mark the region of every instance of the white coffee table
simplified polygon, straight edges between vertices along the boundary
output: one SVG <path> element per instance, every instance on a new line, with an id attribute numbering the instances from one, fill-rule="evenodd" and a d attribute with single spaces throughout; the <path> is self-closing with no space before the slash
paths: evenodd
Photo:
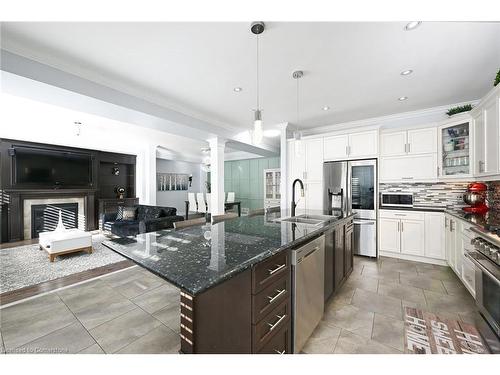
<path id="1" fill-rule="evenodd" d="M 92 245 L 92 237 L 91 233 L 76 229 L 70 229 L 62 231 L 43 232 L 39 234 L 39 242 L 40 248 L 48 252 L 50 262 L 53 262 L 56 256 L 75 252 L 84 251 L 91 254 L 93 250 Z"/>

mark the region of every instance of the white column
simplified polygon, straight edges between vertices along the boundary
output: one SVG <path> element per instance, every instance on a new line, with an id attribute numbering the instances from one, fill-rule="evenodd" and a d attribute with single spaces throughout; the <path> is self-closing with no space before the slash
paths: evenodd
<path id="1" fill-rule="evenodd" d="M 226 140 L 218 137 L 209 139 L 211 166 L 210 170 L 211 174 L 211 215 L 219 215 L 224 214 L 224 204 L 225 200 L 224 183 L 224 152 Z"/>
<path id="2" fill-rule="evenodd" d="M 281 183 L 280 187 L 281 199 L 281 209 L 287 209 L 289 204 L 288 193 L 288 188 L 287 188 L 289 181 L 288 175 L 289 175 L 287 166 L 288 164 L 287 157 L 288 153 L 287 132 L 288 123 L 284 123 L 279 126 L 281 131 L 280 138 L 280 161 Z"/>
<path id="3" fill-rule="evenodd" d="M 157 191 L 156 180 L 156 146 L 149 145 L 145 151 L 145 165 L 144 182 L 146 185 L 144 193 L 145 197 L 145 202 L 139 202 L 143 204 L 156 205 L 156 195 Z"/>

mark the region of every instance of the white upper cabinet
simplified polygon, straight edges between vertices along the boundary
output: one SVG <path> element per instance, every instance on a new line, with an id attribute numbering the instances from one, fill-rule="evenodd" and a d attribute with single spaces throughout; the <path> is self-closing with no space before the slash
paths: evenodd
<path id="1" fill-rule="evenodd" d="M 370 157 L 376 157 L 378 153 L 378 131 L 376 130 L 363 132 L 324 137 L 324 160 L 337 160 L 356 159 Z"/>
<path id="2" fill-rule="evenodd" d="M 402 156 L 437 152 L 437 135 L 436 128 L 424 128 L 422 129 L 417 129 L 394 132 L 381 133 L 381 156 Z"/>
<path id="3" fill-rule="evenodd" d="M 348 156 L 350 158 L 362 158 L 372 156 L 377 156 L 378 152 L 378 131 L 369 131 L 365 132 L 355 133 L 349 135 Z"/>
<path id="4" fill-rule="evenodd" d="M 407 153 L 410 154 L 435 153 L 437 152 L 437 132 L 436 128 L 427 128 L 423 129 L 408 130 Z"/>
<path id="5" fill-rule="evenodd" d="M 317 138 L 315 139 L 308 139 L 303 141 L 305 148 L 305 179 L 308 181 L 322 181 L 323 177 L 323 138 Z"/>
<path id="6" fill-rule="evenodd" d="M 340 135 L 336 136 L 324 137 L 324 160 L 340 160 L 347 159 L 348 155 L 348 149 L 349 143 L 348 145 L 349 138 L 348 140 L 348 135 Z"/>
<path id="7" fill-rule="evenodd" d="M 306 166 L 305 161 L 305 149 L 303 141 L 298 143 L 292 140 L 288 142 L 288 152 L 287 157 L 290 183 L 297 178 L 304 179 L 305 169 Z"/>
<path id="8" fill-rule="evenodd" d="M 451 119 L 438 128 L 438 147 L 439 177 L 443 179 L 455 178 L 472 177 L 472 168 L 471 168 L 473 156 L 471 152 L 471 148 L 473 137 L 471 126 L 472 120 L 468 114 L 457 116 L 457 119 Z"/>
<path id="9" fill-rule="evenodd" d="M 380 159 L 380 180 L 383 182 L 395 182 L 402 181 L 407 182 L 437 179 L 437 157 L 435 153 L 433 154 L 424 154 L 412 156 L 394 157 L 384 157 Z"/>
<path id="10" fill-rule="evenodd" d="M 478 106 L 473 112 L 472 119 L 474 130 L 474 175 L 479 176 L 485 176 L 498 174 L 499 172 L 499 101 L 498 96 L 494 96 Z"/>
<path id="11" fill-rule="evenodd" d="M 381 133 L 380 138 L 381 148 L 380 152 L 381 156 L 399 156 L 406 155 L 407 145 L 407 131 L 398 131 L 400 132 Z"/>

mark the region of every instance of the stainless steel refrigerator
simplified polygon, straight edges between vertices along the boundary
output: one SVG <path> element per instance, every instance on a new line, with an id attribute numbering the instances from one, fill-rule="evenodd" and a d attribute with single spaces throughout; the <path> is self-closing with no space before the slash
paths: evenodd
<path id="1" fill-rule="evenodd" d="M 343 217 L 352 213 L 356 213 L 354 220 L 354 254 L 372 257 L 377 257 L 377 163 L 376 159 L 344 161 L 334 162 L 325 162 L 323 170 L 324 176 L 324 210 L 334 216 Z"/>

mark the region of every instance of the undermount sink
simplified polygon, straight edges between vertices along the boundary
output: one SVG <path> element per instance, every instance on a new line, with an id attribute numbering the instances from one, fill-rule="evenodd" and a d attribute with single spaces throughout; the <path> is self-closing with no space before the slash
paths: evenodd
<path id="1" fill-rule="evenodd" d="M 330 216 L 324 215 L 310 215 L 305 214 L 301 215 L 298 215 L 298 216 L 279 219 L 276 221 L 280 221 L 296 223 L 314 225 L 319 225 L 330 221 L 335 218 Z"/>

